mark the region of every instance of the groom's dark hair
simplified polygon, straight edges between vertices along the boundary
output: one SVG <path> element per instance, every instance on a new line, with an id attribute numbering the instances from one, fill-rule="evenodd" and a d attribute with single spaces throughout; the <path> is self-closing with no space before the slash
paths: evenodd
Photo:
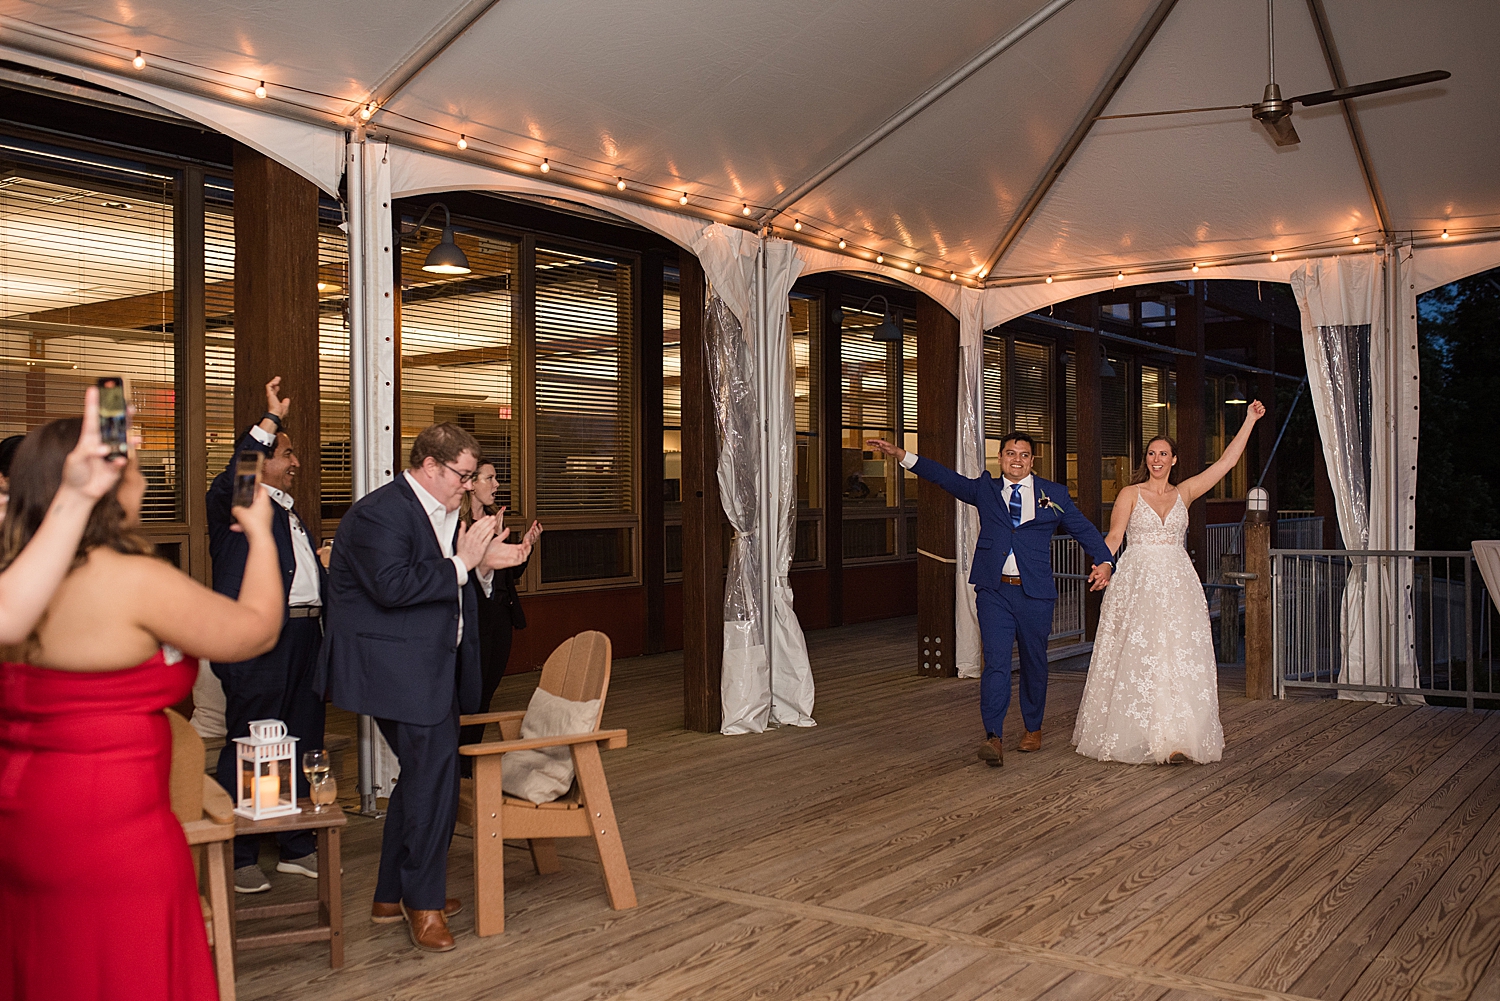
<path id="1" fill-rule="evenodd" d="M 1009 442 L 1021 442 L 1027 444 L 1034 458 L 1037 453 L 1036 441 L 1028 433 L 1014 431 L 1007 434 L 1000 442 L 999 448 L 1002 453 Z"/>

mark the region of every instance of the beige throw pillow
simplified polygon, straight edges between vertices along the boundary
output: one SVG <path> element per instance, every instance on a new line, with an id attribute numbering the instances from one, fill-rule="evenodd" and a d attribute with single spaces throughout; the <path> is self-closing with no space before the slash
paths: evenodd
<path id="1" fill-rule="evenodd" d="M 570 746 L 555 747 L 506 753 L 502 757 L 502 789 L 507 794 L 539 804 L 553 801 L 567 792 L 574 780 L 574 766 Z M 600 707 L 600 699 L 579 702 L 563 699 L 538 687 L 534 693 L 522 722 L 521 735 L 522 739 L 588 733 L 594 729 Z"/>

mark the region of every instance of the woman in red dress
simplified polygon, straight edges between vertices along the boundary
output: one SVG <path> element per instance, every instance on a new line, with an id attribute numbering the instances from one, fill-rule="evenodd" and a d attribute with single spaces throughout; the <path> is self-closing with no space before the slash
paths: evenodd
<path id="1" fill-rule="evenodd" d="M 216 594 L 153 555 L 152 545 L 135 530 L 146 483 L 131 460 L 117 485 L 93 504 L 69 571 L 33 631 L 11 638 L 0 669 L 0 999 L 217 998 L 190 854 L 169 802 L 170 730 L 162 709 L 187 695 L 196 674 L 196 656 L 242 661 L 272 647 L 281 628 L 284 600 L 266 495 L 259 491 L 252 507 L 234 509 L 250 549 L 239 601 Z M 0 560 L 18 565 L 36 538 L 85 421 L 54 421 L 30 433 L 15 457 L 9 508 L 0 541 Z"/>

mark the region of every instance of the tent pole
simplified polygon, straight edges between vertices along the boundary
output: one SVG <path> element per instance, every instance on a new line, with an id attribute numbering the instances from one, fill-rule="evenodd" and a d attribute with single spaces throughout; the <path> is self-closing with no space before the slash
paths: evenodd
<path id="1" fill-rule="evenodd" d="M 770 424 L 769 420 L 770 400 L 770 307 L 767 283 L 769 275 L 767 255 L 769 241 L 763 234 L 759 249 L 757 306 L 759 323 L 755 341 L 757 349 L 757 390 L 760 424 L 760 502 L 761 532 L 759 557 L 762 569 L 761 581 L 762 633 L 770 695 L 770 719 L 774 718 L 774 679 L 773 604 L 775 563 L 772 558 L 773 546 L 779 527 L 779 510 L 773 511 L 773 497 Z"/>

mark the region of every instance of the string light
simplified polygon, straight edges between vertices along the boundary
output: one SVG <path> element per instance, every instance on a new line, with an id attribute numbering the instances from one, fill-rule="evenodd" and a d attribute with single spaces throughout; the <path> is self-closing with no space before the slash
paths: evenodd
<path id="1" fill-rule="evenodd" d="M 914 269 L 915 273 L 919 275 L 922 274 L 922 267 L 918 264 Z"/>
<path id="2" fill-rule="evenodd" d="M 469 147 L 465 136 L 461 134 L 456 145 L 461 150 L 465 150 Z"/>
<path id="3" fill-rule="evenodd" d="M 950 272 L 950 281 L 956 281 L 958 276 L 957 276 L 956 272 Z"/>
<path id="4" fill-rule="evenodd" d="M 794 220 L 794 231 L 801 232 L 803 227 L 799 220 Z"/>
<path id="5" fill-rule="evenodd" d="M 1126 279 L 1122 270 L 1117 274 L 1116 279 L 1117 281 L 1122 282 Z"/>
<path id="6" fill-rule="evenodd" d="M 1052 275 L 1048 275 L 1045 280 L 1045 284 L 1052 284 L 1054 280 Z M 981 277 L 983 276 L 981 272 Z"/>
<path id="7" fill-rule="evenodd" d="M 686 205 L 688 201 L 688 196 L 686 192 L 682 192 L 678 200 L 680 205 Z"/>
<path id="8" fill-rule="evenodd" d="M 540 167 L 540 171 L 543 173 L 546 173 L 550 171 L 550 163 L 548 159 L 544 158 Z"/>
<path id="9" fill-rule="evenodd" d="M 141 51 L 137 49 L 132 62 L 133 67 L 137 70 L 145 69 L 146 61 Z"/>
<path id="10" fill-rule="evenodd" d="M 622 191 L 626 190 L 626 183 L 623 177 L 617 177 L 617 182 L 616 186 L 618 190 Z"/>
<path id="11" fill-rule="evenodd" d="M 751 215 L 751 211 L 747 203 L 744 203 L 742 207 L 742 215 L 747 217 Z"/>
<path id="12" fill-rule="evenodd" d="M 1199 264 L 1194 262 L 1191 268 L 1192 273 L 1199 273 Z"/>
<path id="13" fill-rule="evenodd" d="M 262 79 L 254 92 L 255 97 L 262 99 L 266 98 L 267 92 L 265 83 Z"/>
<path id="14" fill-rule="evenodd" d="M 1445 227 L 1442 231 L 1440 239 L 1447 240 L 1451 238 L 1448 231 Z"/>
<path id="15" fill-rule="evenodd" d="M 375 104 L 373 102 L 368 104 L 361 109 L 360 116 L 363 120 L 367 120 L 371 118 L 376 108 Z"/>
<path id="16" fill-rule="evenodd" d="M 1352 239 L 1352 243 L 1357 246 L 1361 241 L 1360 235 L 1356 235 Z"/>
<path id="17" fill-rule="evenodd" d="M 846 249 L 847 245 L 846 241 L 844 239 L 840 239 L 838 245 L 839 249 Z"/>
<path id="18" fill-rule="evenodd" d="M 981 269 L 978 273 L 977 277 L 980 279 L 984 279 L 987 274 L 987 270 Z"/>
<path id="19" fill-rule="evenodd" d="M 1270 255 L 1270 260 L 1275 263 L 1279 258 L 1279 252 L 1273 251 Z"/>
<path id="20" fill-rule="evenodd" d="M 882 254 L 877 254 L 876 259 L 876 264 L 883 264 L 884 259 Z"/>

